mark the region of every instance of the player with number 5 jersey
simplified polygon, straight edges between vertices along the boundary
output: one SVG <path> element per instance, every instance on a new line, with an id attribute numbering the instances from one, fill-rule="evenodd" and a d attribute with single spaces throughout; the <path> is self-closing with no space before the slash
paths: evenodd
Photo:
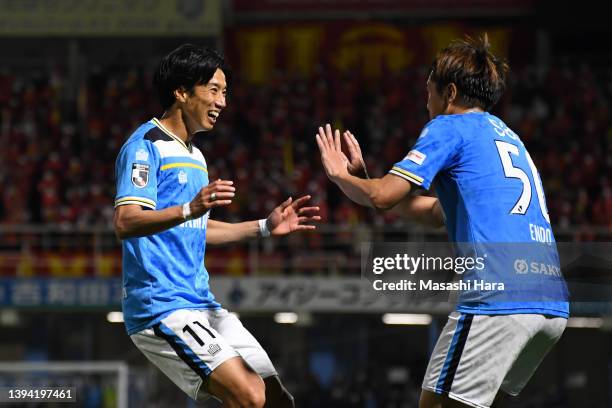
<path id="1" fill-rule="evenodd" d="M 565 282 L 559 274 L 538 274 L 537 278 L 528 280 L 529 292 L 520 291 L 518 285 L 529 279 L 514 271 L 514 260 L 524 258 L 560 270 L 559 263 L 540 177 L 528 152 L 517 134 L 507 127 L 503 121 L 490 113 L 476 110 L 457 114 L 439 115 L 426 125 L 415 145 L 405 158 L 393 166 L 389 173 L 429 190 L 435 177 L 435 189 L 446 218 L 446 225 L 450 240 L 456 243 L 457 252 L 473 252 L 488 256 L 484 270 L 472 269 L 465 273 L 464 280 L 503 284 L 504 291 L 464 290 L 459 297 L 458 311 L 476 314 L 544 313 L 551 316 L 568 317 L 567 291 Z"/>
<path id="2" fill-rule="evenodd" d="M 490 46 L 486 35 L 480 39 L 454 42 L 438 54 L 432 65 L 427 83 L 429 121 L 423 129 L 415 145 L 381 178 L 365 179 L 355 176 L 364 164 L 359 144 L 350 131 L 333 131 L 329 125 L 320 128 L 316 137 L 326 175 L 350 198 L 359 204 L 385 210 L 403 202 L 407 217 L 419 222 L 435 226 L 446 225 L 449 237 L 459 253 L 466 252 L 487 257 L 484 269 L 472 268 L 461 278 L 466 281 L 487 280 L 498 284 L 501 290 L 467 289 L 460 293 L 455 312 L 450 315 L 434 349 L 424 377 L 420 408 L 468 406 L 489 407 L 502 395 L 499 390 L 511 395 L 518 395 L 547 353 L 563 333 L 569 314 L 567 287 L 559 269 L 559 259 L 546 205 L 543 187 L 535 165 L 520 137 L 499 118 L 488 112 L 503 94 L 508 65 L 489 51 Z M 435 191 L 437 197 L 408 195 L 414 186 Z M 538 269 L 532 274 L 531 265 L 545 265 L 544 272 Z M 348 156 L 341 150 L 344 142 Z"/>

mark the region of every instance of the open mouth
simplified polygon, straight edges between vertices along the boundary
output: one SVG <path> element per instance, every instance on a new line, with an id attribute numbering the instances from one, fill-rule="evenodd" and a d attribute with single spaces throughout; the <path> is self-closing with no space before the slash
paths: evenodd
<path id="1" fill-rule="evenodd" d="M 208 111 L 207 115 L 210 120 L 211 120 L 214 124 L 219 116 L 220 112 L 216 111 Z"/>

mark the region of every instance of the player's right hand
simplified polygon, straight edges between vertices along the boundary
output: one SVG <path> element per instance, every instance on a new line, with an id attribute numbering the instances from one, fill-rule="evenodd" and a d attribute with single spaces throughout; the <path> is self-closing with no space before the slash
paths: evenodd
<path id="1" fill-rule="evenodd" d="M 200 191 L 190 203 L 190 209 L 194 218 L 198 218 L 206 213 L 210 209 L 215 207 L 226 206 L 232 203 L 232 200 L 235 195 L 235 188 L 232 180 L 224 180 L 218 179 L 200 190 Z"/>
<path id="2" fill-rule="evenodd" d="M 348 159 L 342 151 L 340 136 L 340 131 L 336 129 L 333 134 L 331 126 L 328 123 L 324 128 L 320 126 L 316 138 L 317 144 L 320 150 L 322 163 L 325 171 L 328 177 L 331 181 L 335 182 L 344 175 L 348 173 Z"/>

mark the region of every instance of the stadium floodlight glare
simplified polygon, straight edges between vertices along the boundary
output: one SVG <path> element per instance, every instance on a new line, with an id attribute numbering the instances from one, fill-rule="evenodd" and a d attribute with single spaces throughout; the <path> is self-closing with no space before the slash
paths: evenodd
<path id="1" fill-rule="evenodd" d="M 107 314 L 107 321 L 111 323 L 123 323 L 124 321 L 124 317 L 122 312 L 118 311 L 112 311 Z"/>
<path id="2" fill-rule="evenodd" d="M 298 317 L 297 313 L 291 312 L 279 312 L 274 315 L 274 320 L 276 323 L 283 324 L 293 324 L 297 323 L 298 319 Z"/>
<path id="3" fill-rule="evenodd" d="M 13 327 L 17 326 L 21 323 L 21 319 L 19 313 L 14 309 L 4 309 L 0 311 L 0 326 L 7 327 Z"/>
<path id="4" fill-rule="evenodd" d="M 428 325 L 431 323 L 432 319 L 431 315 L 427 314 L 414 314 L 392 313 L 387 313 L 382 316 L 383 323 L 390 325 Z"/>
<path id="5" fill-rule="evenodd" d="M 602 328 L 604 322 L 602 318 L 590 317 L 569 317 L 566 327 L 571 328 Z"/>

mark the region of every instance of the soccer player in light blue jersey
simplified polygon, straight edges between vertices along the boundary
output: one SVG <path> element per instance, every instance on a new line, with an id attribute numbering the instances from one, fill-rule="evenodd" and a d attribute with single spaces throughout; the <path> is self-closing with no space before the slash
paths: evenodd
<path id="1" fill-rule="evenodd" d="M 503 93 L 508 66 L 490 52 L 487 35 L 477 40 L 456 41 L 439 53 L 432 65 L 427 84 L 429 121 L 422 131 L 414 147 L 383 178 L 365 179 L 352 175 L 365 166 L 356 138 L 349 132 L 332 131 L 331 127 L 320 128 L 316 137 L 326 174 L 350 199 L 362 205 L 385 211 L 406 200 L 406 214 L 416 221 L 437 226 L 446 225 L 451 241 L 477 250 L 484 247 L 496 252 L 497 261 L 513 255 L 522 244 L 528 248 L 522 256 L 541 255 L 547 263 L 531 265 L 517 258 L 513 268 L 502 262 L 489 266 L 481 275 L 493 276 L 501 283 L 516 288 L 518 281 L 520 290 L 488 292 L 478 290 L 460 294 L 456 310 L 450 315 L 434 349 L 423 382 L 419 407 L 491 407 L 500 391 L 516 396 L 528 381 L 544 357 L 563 333 L 569 314 L 567 288 L 559 270 L 558 258 L 546 206 L 543 188 L 535 166 L 519 136 L 500 119 L 486 112 L 495 105 Z M 413 187 L 434 188 L 438 198 L 423 196 L 407 197 Z M 477 276 L 478 272 L 472 269 L 463 277 Z M 348 146 L 348 158 L 342 151 L 342 142 Z M 540 265 L 546 265 L 544 274 Z"/>
<path id="2" fill-rule="evenodd" d="M 123 245 L 123 309 L 127 331 L 136 346 L 179 387 L 196 401 L 215 396 L 227 407 L 271 407 L 288 408 L 294 406 L 293 398 L 282 385 L 268 355 L 240 321 L 217 303 L 208 283 L 209 276 L 204 264 L 205 244 L 225 244 L 252 238 L 286 234 L 315 228 L 310 222 L 319 220 L 318 207 L 306 206 L 311 196 L 304 196 L 294 201 L 290 198 L 274 209 L 266 219 L 237 223 L 226 223 L 208 218 L 213 208 L 230 205 L 236 189 L 230 180 L 209 181 L 207 163 L 201 152 L 192 142 L 195 135 L 212 130 L 226 104 L 227 69 L 221 56 L 214 51 L 187 44 L 173 51 L 161 60 L 155 80 L 164 114 L 141 125 L 123 145 L 116 162 L 115 230 Z"/>

